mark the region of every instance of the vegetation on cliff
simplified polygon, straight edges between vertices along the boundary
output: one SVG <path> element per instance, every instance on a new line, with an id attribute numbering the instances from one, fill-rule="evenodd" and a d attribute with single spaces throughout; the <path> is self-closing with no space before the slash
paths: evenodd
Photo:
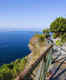
<path id="1" fill-rule="evenodd" d="M 3 64 L 0 68 L 0 80 L 14 80 L 17 75 L 22 71 L 24 70 L 26 62 L 27 62 L 27 59 L 25 58 L 21 59 L 18 59 L 10 64 Z"/>
<path id="2" fill-rule="evenodd" d="M 59 35 L 64 33 L 65 31 L 66 33 L 66 18 L 60 17 L 56 18 L 50 25 L 50 31 L 52 32 L 61 33 L 57 35 Z"/>
<path id="3" fill-rule="evenodd" d="M 50 34 L 50 29 L 44 29 L 43 32 L 44 36 L 45 34 L 45 38 L 51 37 L 50 36 L 49 32 Z"/>
<path id="4" fill-rule="evenodd" d="M 56 18 L 50 25 L 50 31 L 53 32 L 53 38 L 55 38 L 60 37 L 63 42 L 66 42 L 66 18 L 60 17 Z"/>

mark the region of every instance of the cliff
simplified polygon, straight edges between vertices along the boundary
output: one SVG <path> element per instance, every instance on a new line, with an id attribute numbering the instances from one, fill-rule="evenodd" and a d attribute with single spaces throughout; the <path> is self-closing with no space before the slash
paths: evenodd
<path id="1" fill-rule="evenodd" d="M 51 45 L 47 44 L 47 42 L 46 41 L 42 41 L 42 43 L 39 39 L 39 38 L 33 36 L 31 40 L 30 41 L 29 45 L 28 45 L 31 51 L 31 52 L 27 57 L 26 55 L 27 60 L 27 64 L 26 64 L 25 68 L 28 68 L 31 64 L 35 62 L 40 55 Z"/>

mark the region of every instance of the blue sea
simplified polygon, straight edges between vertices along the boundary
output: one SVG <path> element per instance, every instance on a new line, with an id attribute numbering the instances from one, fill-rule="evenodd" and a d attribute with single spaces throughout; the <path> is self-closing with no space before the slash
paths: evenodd
<path id="1" fill-rule="evenodd" d="M 7 64 L 11 62 L 16 60 L 18 58 L 22 58 L 27 55 L 31 52 L 29 49 L 28 45 L 30 40 L 35 33 L 36 32 L 24 31 L 13 31 L 11 32 L 0 32 L 0 65 L 5 64 Z"/>

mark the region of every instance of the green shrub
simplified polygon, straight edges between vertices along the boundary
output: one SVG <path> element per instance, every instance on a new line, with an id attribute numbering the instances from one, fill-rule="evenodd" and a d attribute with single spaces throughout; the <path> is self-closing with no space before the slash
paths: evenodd
<path id="1" fill-rule="evenodd" d="M 44 41 L 45 39 L 45 35 L 41 34 L 40 33 L 40 38 L 39 36 L 40 41 Z"/>
<path id="2" fill-rule="evenodd" d="M 40 41 L 44 41 L 44 40 L 46 36 L 43 34 L 37 34 L 37 33 L 34 35 L 36 38 L 37 36 Z"/>
<path id="3" fill-rule="evenodd" d="M 50 38 L 50 35 L 48 31 L 45 35 L 47 39 L 49 36 Z"/>
<path id="4" fill-rule="evenodd" d="M 0 80 L 11 80 L 13 76 L 13 75 L 10 70 L 6 64 L 4 64 L 0 69 Z"/>
<path id="5" fill-rule="evenodd" d="M 62 46 L 62 44 L 60 40 L 56 40 L 56 45 L 58 46 Z"/>
<path id="6" fill-rule="evenodd" d="M 57 36 L 56 33 L 53 33 L 53 37 L 55 40 Z"/>
<path id="7" fill-rule="evenodd" d="M 14 80 L 14 79 L 17 75 L 19 73 L 24 70 L 25 65 L 27 61 L 27 59 L 25 58 L 21 59 L 18 59 L 10 64 L 5 64 L 0 67 L 0 80 Z"/>
<path id="8" fill-rule="evenodd" d="M 43 33 L 46 34 L 44 33 L 49 33 L 50 31 L 50 29 L 48 27 L 47 29 L 43 29 Z"/>
<path id="9" fill-rule="evenodd" d="M 61 41 L 64 42 L 66 42 L 66 33 L 64 33 L 61 37 Z"/>

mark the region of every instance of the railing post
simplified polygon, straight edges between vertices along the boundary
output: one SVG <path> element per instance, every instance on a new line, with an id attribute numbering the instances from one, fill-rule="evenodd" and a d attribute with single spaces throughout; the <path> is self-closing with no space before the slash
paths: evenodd
<path id="1" fill-rule="evenodd" d="M 46 80 L 46 74 L 48 70 L 50 64 L 51 64 L 52 57 L 51 53 L 52 55 L 52 49 L 50 49 L 47 55 L 43 57 L 42 62 L 42 64 L 40 76 L 40 80 Z"/>
<path id="2" fill-rule="evenodd" d="M 38 57 L 36 61 L 32 64 L 30 66 L 28 69 L 26 69 L 17 76 L 16 80 L 46 80 L 46 73 L 48 70 L 49 65 L 51 62 L 51 55 L 52 51 L 51 53 L 53 45 L 50 46 L 45 50 L 43 54 L 40 55 L 40 57 Z M 37 77 L 37 78 L 34 78 L 36 79 L 32 78 L 33 71 L 38 67 L 39 65 L 39 69 L 37 70 L 38 72 L 39 70 L 39 75 L 38 77 L 37 74 L 38 76 L 38 73 L 36 72 L 36 76 L 34 77 L 36 77 L 37 75 Z"/>

